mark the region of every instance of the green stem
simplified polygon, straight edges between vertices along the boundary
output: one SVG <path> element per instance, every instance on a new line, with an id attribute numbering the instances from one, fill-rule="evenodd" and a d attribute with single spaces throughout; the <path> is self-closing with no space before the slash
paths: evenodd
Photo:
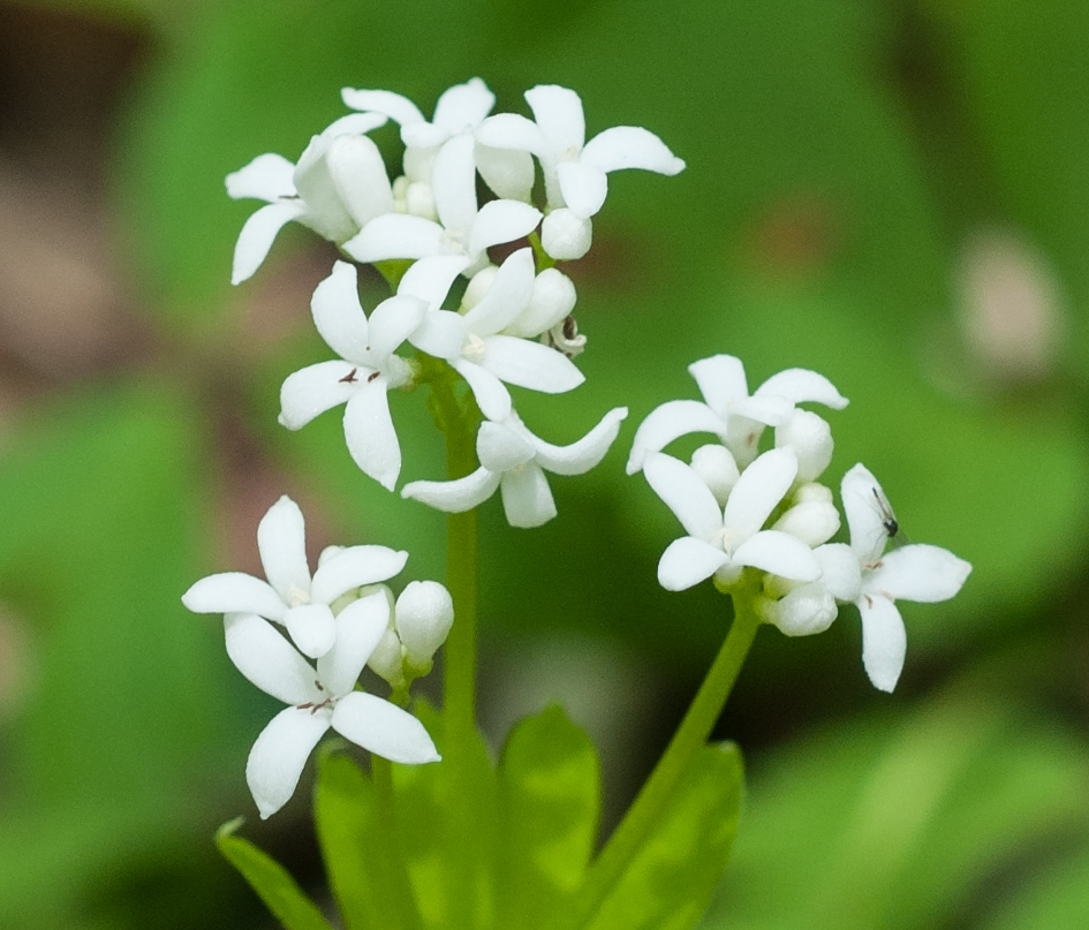
<path id="1" fill-rule="evenodd" d="M 389 884 L 386 898 L 388 906 L 387 915 L 391 918 L 393 926 L 405 930 L 422 930 L 422 921 L 408 874 L 398 831 L 392 776 L 392 762 L 373 754 L 371 760 L 371 772 L 376 791 L 379 820 L 386 841 L 385 872 Z"/>
<path id="2" fill-rule="evenodd" d="M 742 590 L 734 592 L 735 617 L 725 640 L 680 726 L 650 777 L 590 870 L 586 883 L 580 891 L 571 927 L 589 926 L 655 828 L 678 787 L 691 769 L 697 755 L 705 746 L 713 728 L 729 696 L 761 622 L 754 610 L 750 593 Z"/>

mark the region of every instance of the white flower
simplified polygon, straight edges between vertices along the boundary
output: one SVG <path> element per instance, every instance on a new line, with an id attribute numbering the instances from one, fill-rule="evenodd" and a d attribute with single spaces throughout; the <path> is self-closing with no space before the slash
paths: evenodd
<path id="1" fill-rule="evenodd" d="M 565 475 L 582 474 L 599 463 L 618 434 L 620 422 L 627 416 L 627 408 L 614 408 L 586 436 L 568 446 L 556 446 L 543 441 L 529 431 L 513 410 L 503 423 L 488 421 L 482 422 L 477 438 L 477 452 L 481 467 L 464 478 L 444 482 L 418 481 L 407 484 L 402 490 L 402 497 L 415 499 L 443 511 L 463 512 L 474 508 L 500 489 L 508 522 L 513 526 L 528 528 L 539 526 L 556 516 L 555 504 L 544 471 Z"/>
<path id="2" fill-rule="evenodd" d="M 770 450 L 759 457 L 738 477 L 722 510 L 712 492 L 693 468 L 668 455 L 653 452 L 647 457 L 644 471 L 649 484 L 675 514 L 689 535 L 673 541 L 663 554 L 658 566 L 658 582 L 668 590 L 681 591 L 713 576 L 719 585 L 727 586 L 736 582 L 747 565 L 784 577 L 804 581 L 814 581 L 821 573 L 810 548 L 797 538 L 779 530 L 761 530 L 765 522 L 791 486 L 797 471 L 797 460 L 791 448 Z"/>
<path id="3" fill-rule="evenodd" d="M 446 587 L 435 581 L 415 581 L 408 584 L 394 603 L 392 594 L 386 586 L 380 586 L 391 608 L 387 628 L 367 662 L 368 666 L 397 690 L 405 688 L 409 681 L 430 671 L 434 654 L 446 641 L 454 619 L 453 601 Z"/>
<path id="4" fill-rule="evenodd" d="M 782 426 L 788 423 L 796 404 L 809 401 L 821 403 L 834 409 L 842 409 L 848 402 L 825 377 L 806 369 L 788 369 L 771 377 L 749 395 L 743 365 L 737 357 L 726 355 L 718 355 L 692 363 L 688 369 L 700 388 L 705 402 L 686 400 L 669 401 L 652 411 L 638 428 L 627 466 L 628 473 L 633 474 L 640 470 L 648 453 L 658 451 L 677 438 L 695 432 L 710 432 L 716 434 L 732 453 L 738 465 L 743 467 L 753 461 L 758 451 L 758 442 L 765 425 Z"/>
<path id="5" fill-rule="evenodd" d="M 512 335 L 532 330 L 542 322 L 551 324 L 547 312 L 540 312 L 533 298 L 538 291 L 531 248 L 524 248 L 513 253 L 499 268 L 483 296 L 465 314 L 438 310 L 429 311 L 419 328 L 409 336 L 413 345 L 431 355 L 446 360 L 469 384 L 481 410 L 490 420 L 503 421 L 511 414 L 511 398 L 503 382 L 546 393 L 562 393 L 573 389 L 585 380 L 581 372 L 565 355 L 547 346 Z M 397 293 L 414 295 L 433 305 L 445 298 L 448 282 L 418 272 L 422 262 L 407 270 Z M 549 311 L 565 305 L 551 298 L 541 301 Z M 552 288 L 555 279 L 549 277 L 544 289 Z"/>
<path id="6" fill-rule="evenodd" d="M 401 468 L 401 452 L 389 409 L 387 391 L 411 384 L 415 376 L 411 365 L 394 352 L 423 319 L 428 307 L 416 298 L 400 295 L 387 299 L 376 307 L 368 321 L 358 298 L 356 267 L 338 260 L 331 274 L 316 287 L 311 304 L 314 321 L 325 342 L 342 358 L 311 365 L 289 376 L 282 385 L 280 423 L 291 429 L 299 429 L 321 413 L 345 402 L 344 433 L 350 454 L 363 472 L 392 491 Z"/>
<path id="7" fill-rule="evenodd" d="M 491 246 L 520 239 L 534 230 L 541 219 L 541 213 L 526 203 L 504 199 L 492 201 L 478 209 L 472 136 L 460 135 L 449 140 L 436 155 L 432 181 L 436 209 L 440 224 L 420 216 L 392 213 L 376 217 L 344 245 L 344 250 L 359 262 L 375 262 L 392 259 L 421 259 L 427 269 L 431 264 L 444 265 L 435 259 L 453 256 L 463 259 L 462 274 L 471 275 L 488 264 L 486 250 Z"/>
<path id="8" fill-rule="evenodd" d="M 228 612 L 224 617 L 228 655 L 245 677 L 262 690 L 290 705 L 274 717 L 258 737 L 247 759 L 246 778 L 263 820 L 278 810 L 291 798 L 310 752 L 329 728 L 375 754 L 400 763 L 419 764 L 441 760 L 430 737 L 417 718 L 386 700 L 354 689 L 368 657 L 386 629 L 389 607 L 385 593 L 380 591 L 347 605 L 336 617 L 335 645 L 311 666 L 290 643 L 265 620 L 253 613 Z"/>
<path id="9" fill-rule="evenodd" d="M 394 209 L 392 190 L 380 152 L 372 141 L 363 134 L 387 121 L 382 114 L 353 114 L 338 120 L 312 139 L 296 166 L 278 154 L 263 154 L 226 179 L 227 192 L 234 199 L 255 198 L 268 203 L 246 221 L 236 243 L 231 282 L 236 285 L 250 278 L 265 259 L 278 232 L 288 221 L 298 221 L 339 245 L 354 236 L 373 218 Z"/>
<path id="10" fill-rule="evenodd" d="M 588 248 L 590 240 L 590 218 L 600 210 L 607 193 L 607 173 L 626 168 L 639 168 L 673 176 L 685 168 L 684 161 L 675 157 L 657 136 L 643 128 L 622 126 L 605 130 L 585 144 L 585 121 L 581 100 L 575 91 L 555 85 L 539 85 L 526 92 L 525 97 L 534 115 L 534 121 L 515 114 L 502 114 L 486 119 L 475 133 L 479 142 L 495 148 L 527 151 L 537 156 L 542 168 L 550 214 L 563 218 L 546 224 L 542 230 L 542 244 L 553 258 L 580 258 Z"/>
<path id="11" fill-rule="evenodd" d="M 903 667 L 906 651 L 906 630 L 894 600 L 902 599 L 920 602 L 937 602 L 949 599 L 959 592 L 972 568 L 970 564 L 945 549 L 930 545 L 905 545 L 885 554 L 884 550 L 890 534 L 891 511 L 881 488 L 874 476 L 862 464 L 857 464 L 842 478 L 841 493 L 851 538 L 851 548 L 861 568 L 861 590 L 855 601 L 861 615 L 863 630 L 863 660 L 866 671 L 874 686 L 889 693 L 894 689 Z"/>
<path id="12" fill-rule="evenodd" d="M 304 654 L 312 658 L 321 657 L 331 650 L 336 640 L 336 624 L 331 604 L 349 590 L 388 579 L 400 572 L 407 559 L 408 553 L 376 545 L 348 546 L 321 560 L 312 579 L 306 558 L 304 517 L 295 502 L 283 495 L 266 513 L 258 527 L 258 547 L 267 582 L 240 571 L 215 574 L 196 582 L 182 597 L 183 605 L 197 613 L 240 613 L 255 614 L 285 626 L 293 641 Z"/>

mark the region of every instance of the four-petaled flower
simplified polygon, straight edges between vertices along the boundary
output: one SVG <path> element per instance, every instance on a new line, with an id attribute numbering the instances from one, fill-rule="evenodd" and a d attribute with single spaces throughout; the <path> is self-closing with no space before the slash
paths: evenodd
<path id="1" fill-rule="evenodd" d="M 402 571 L 408 556 L 407 552 L 376 545 L 362 545 L 339 549 L 320 561 L 319 567 L 311 578 L 305 551 L 305 528 L 303 515 L 295 502 L 283 495 L 269 510 L 260 522 L 257 535 L 258 547 L 267 582 L 239 571 L 211 575 L 193 584 L 182 598 L 184 605 L 195 613 L 254 614 L 285 626 L 292 640 L 301 652 L 312 658 L 322 657 L 332 649 L 336 640 L 336 624 L 331 604 L 350 590 L 389 579 Z"/>
<path id="2" fill-rule="evenodd" d="M 254 613 L 227 612 L 224 619 L 228 655 L 245 677 L 262 690 L 290 705 L 275 716 L 259 735 L 249 755 L 246 770 L 247 782 L 263 819 L 278 811 L 290 798 L 312 749 L 330 727 L 351 741 L 373 753 L 396 762 L 418 764 L 441 760 L 424 726 L 409 713 L 386 700 L 355 689 L 363 667 L 386 630 L 390 603 L 382 590 L 346 605 L 335 618 L 335 644 L 312 665 L 268 622 Z"/>

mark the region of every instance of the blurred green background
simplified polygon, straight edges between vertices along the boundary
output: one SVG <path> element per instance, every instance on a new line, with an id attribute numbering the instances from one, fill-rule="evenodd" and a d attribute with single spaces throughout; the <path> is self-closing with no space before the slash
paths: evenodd
<path id="1" fill-rule="evenodd" d="M 482 718 L 496 741 L 514 718 L 558 697 L 600 741 L 614 818 L 667 738 L 725 631 L 727 606 L 711 589 L 662 593 L 653 568 L 678 526 L 641 479 L 622 475 L 633 428 L 658 402 L 697 394 L 684 366 L 719 351 L 743 358 L 753 387 L 786 366 L 812 367 L 831 378 L 852 404 L 829 417 L 838 444 L 829 483 L 860 459 L 879 476 L 910 539 L 946 546 L 975 566 L 963 593 L 951 603 L 901 606 L 910 633 L 906 671 L 893 697 L 874 692 L 861 669 L 858 615 L 848 607 L 826 635 L 797 641 L 764 630 L 718 732 L 744 747 L 750 781 L 735 856 L 703 929 L 1085 928 L 1089 904 L 1089 5 L 1068 0 L 552 0 L 378 0 L 0 2 L 0 928 L 267 928 L 273 922 L 211 846 L 215 827 L 252 806 L 243 782 L 245 753 L 276 704 L 242 681 L 224 656 L 219 622 L 186 614 L 178 597 L 195 578 L 224 568 L 258 571 L 254 530 L 265 509 L 285 491 L 303 505 L 313 551 L 330 542 L 379 542 L 411 550 L 406 579 L 443 576 L 443 517 L 385 492 L 351 464 L 335 412 L 293 435 L 276 425 L 279 383 L 292 370 L 330 355 L 309 324 L 308 296 L 332 263 L 331 246 L 288 228 L 253 281 L 230 289 L 232 243 L 255 203 L 227 200 L 222 178 L 266 150 L 296 159 L 311 135 L 342 113 L 341 86 L 388 88 L 410 96 L 428 113 L 441 90 L 479 74 L 498 95 L 497 111 L 527 112 L 520 94 L 537 83 L 564 83 L 583 95 L 589 135 L 616 124 L 646 125 L 688 162 L 683 175 L 614 174 L 589 256 L 566 269 L 577 284 L 587 384 L 564 398 L 516 397 L 527 424 L 550 441 L 570 442 L 615 404 L 632 408 L 616 450 L 589 476 L 553 481 L 560 517 L 537 532 L 507 528 L 497 500 L 484 507 Z M 315 890 L 322 886 L 303 788 L 279 816 L 245 830 Z M 441 448 L 419 395 L 393 398 L 408 480 L 442 475 Z M 395 168 L 396 134 L 375 133 Z"/>

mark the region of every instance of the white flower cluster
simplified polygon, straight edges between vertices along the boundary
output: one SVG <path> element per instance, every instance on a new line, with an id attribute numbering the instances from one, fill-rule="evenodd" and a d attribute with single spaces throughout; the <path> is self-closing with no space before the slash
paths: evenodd
<path id="1" fill-rule="evenodd" d="M 668 590 L 681 591 L 709 578 L 723 591 L 742 583 L 748 569 L 761 574 L 760 617 L 788 635 L 806 635 L 826 630 L 837 616 L 838 604 L 855 603 L 862 617 L 864 666 L 875 687 L 892 692 L 902 671 L 907 635 L 895 599 L 932 602 L 950 599 L 960 590 L 972 567 L 945 549 L 927 545 L 901 545 L 886 554 L 887 544 L 902 542 L 898 524 L 877 479 L 860 463 L 846 473 L 840 488 L 851 543 L 830 542 L 842 525 L 829 488 L 817 481 L 833 457 L 833 443 L 828 422 L 797 404 L 810 401 L 841 410 L 848 402 L 825 377 L 809 370 L 791 369 L 775 375 L 749 395 L 743 366 L 735 356 L 717 355 L 689 366 L 704 399 L 670 401 L 653 411 L 638 428 L 628 464 L 629 475 L 643 469 L 649 484 L 676 515 L 686 532 L 663 552 L 658 569 L 659 582 Z M 659 451 L 676 438 L 698 432 L 713 433 L 719 442 L 699 447 L 688 464 Z M 774 447 L 760 454 L 760 437 L 766 427 L 774 427 Z"/>
<path id="2" fill-rule="evenodd" d="M 394 604 L 385 586 L 371 587 L 400 573 L 409 554 L 376 545 L 326 548 L 320 556 L 317 570 L 311 575 L 306 559 L 304 517 L 295 502 L 285 496 L 272 506 L 258 526 L 258 546 L 267 581 L 239 572 L 215 574 L 194 583 L 181 600 L 194 613 L 223 613 L 228 655 L 241 673 L 260 689 L 289 705 L 265 727 L 248 755 L 246 780 L 263 819 L 271 816 L 291 798 L 312 749 L 330 727 L 351 741 L 392 761 L 418 764 L 440 760 L 430 736 L 416 718 L 395 704 L 356 688 L 364 665 L 401 684 L 429 669 L 433 654 L 444 642 L 454 616 L 447 589 L 435 582 L 411 582 Z M 397 660 L 391 656 L 390 635 L 396 640 Z"/>
<path id="3" fill-rule="evenodd" d="M 490 115 L 496 98 L 483 82 L 478 77 L 443 92 L 430 122 L 409 99 L 387 91 L 343 89 L 343 102 L 353 110 L 313 138 L 295 166 L 279 155 L 263 154 L 226 180 L 230 196 L 267 201 L 244 225 L 235 250 L 233 282 L 245 281 L 261 265 L 281 227 L 294 220 L 336 243 L 345 256 L 361 263 L 409 262 L 393 296 L 366 314 L 358 298 L 355 265 L 339 261 L 313 294 L 312 310 L 317 329 L 339 359 L 314 364 L 290 376 L 282 386 L 280 422 L 296 430 L 326 410 L 345 403 L 344 426 L 348 449 L 361 470 L 392 491 L 400 475 L 401 454 L 386 395 L 392 389 L 410 390 L 423 377 L 421 360 L 396 354 L 404 344 L 449 366 L 467 382 L 485 419 L 477 440 L 479 471 L 451 482 L 415 481 L 402 488 L 402 494 L 451 513 L 471 509 L 501 488 L 507 518 L 513 526 L 538 527 L 557 512 L 544 472 L 579 474 L 598 464 L 615 438 L 627 409 L 615 408 L 584 438 L 566 448 L 548 444 L 529 431 L 513 409 L 507 384 L 550 394 L 571 391 L 585 379 L 572 360 L 586 344 L 574 323 L 575 287 L 554 262 L 583 257 L 592 242 L 592 218 L 604 204 L 609 172 L 629 167 L 673 175 L 685 167 L 653 133 L 638 127 L 613 127 L 586 142 L 583 109 L 577 93 L 546 84 L 524 94 L 534 118 L 513 114 Z M 399 124 L 404 145 L 403 174 L 391 182 L 376 144 L 366 134 L 391 120 Z M 514 250 L 497 268 L 487 249 L 528 238 L 532 246 Z M 537 163 L 542 174 L 545 203 L 532 204 Z M 496 197 L 481 205 L 477 193 L 478 176 Z M 468 280 L 462 297 L 450 296 L 459 277 Z M 456 310 L 442 309 L 449 300 L 460 300 Z"/>

